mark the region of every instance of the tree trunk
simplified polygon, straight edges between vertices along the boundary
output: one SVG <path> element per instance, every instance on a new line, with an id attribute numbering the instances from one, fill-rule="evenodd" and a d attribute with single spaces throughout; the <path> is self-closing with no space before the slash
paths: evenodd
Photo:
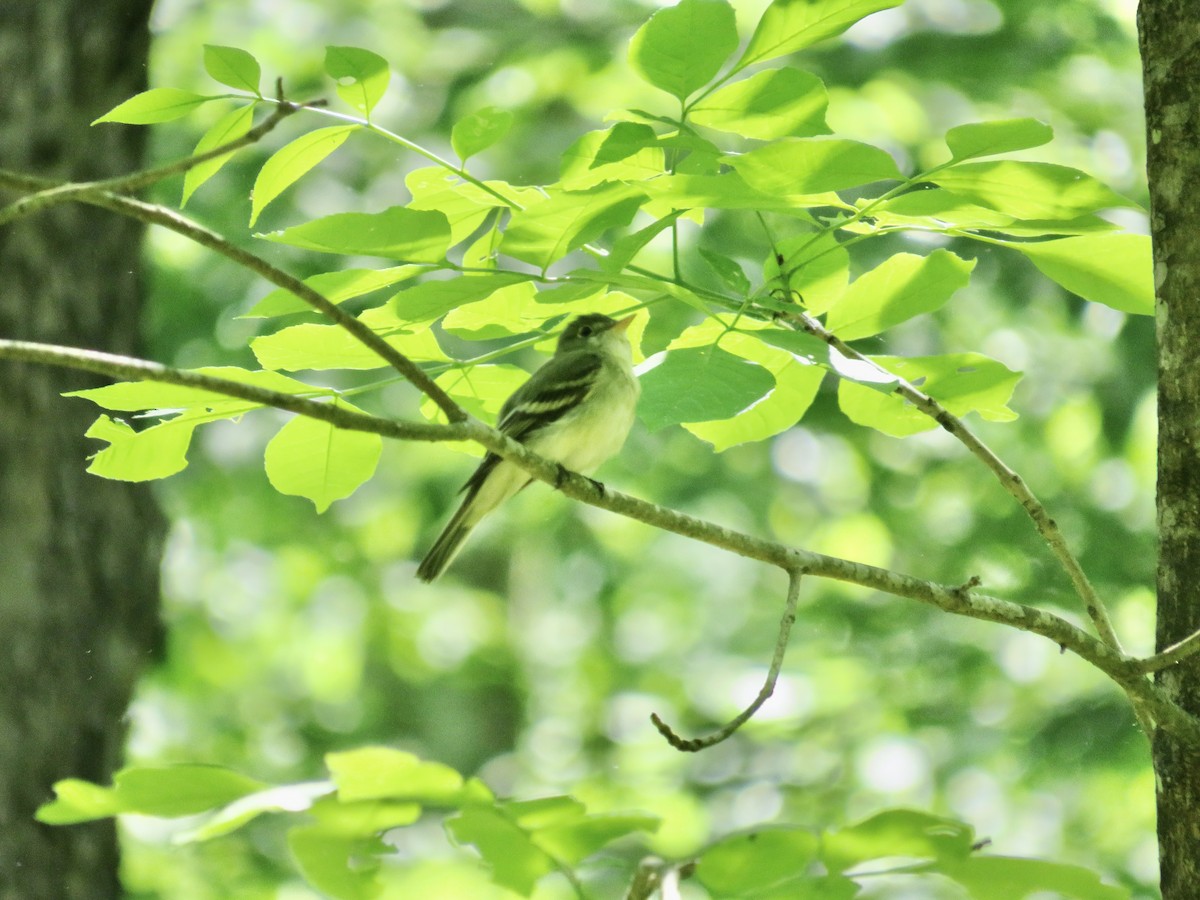
<path id="1" fill-rule="evenodd" d="M 78 373 L 8 363 L 0 364 L 0 703 L 0 900 L 44 898 L 106 898 L 120 896 L 114 823 L 50 828 L 31 818 L 58 778 L 79 777 L 107 784 L 120 760 L 125 732 L 124 718 L 136 677 L 160 644 L 157 573 L 164 525 L 146 487 L 104 481 L 84 473 L 85 457 L 97 447 L 82 436 L 96 413 L 83 401 L 62 399 L 59 393 L 98 383 Z M 143 160 L 144 130 L 112 125 L 88 128 L 89 121 L 145 86 L 150 0 L 0 0 L 0 72 L 6 73 L 0 96 L 0 166 L 75 181 L 109 176 L 137 169 Z M 0 336 L 137 353 L 141 297 L 140 226 L 85 206 L 61 206 L 0 230 Z"/>
<path id="2" fill-rule="evenodd" d="M 1159 537 L 1157 646 L 1161 650 L 1200 628 L 1200 430 L 1200 228 L 1200 190 L 1200 109 L 1194 90 L 1200 79 L 1200 32 L 1196 24 L 1194 0 L 1141 0 L 1139 26 L 1144 75 L 1151 215 L 1157 297 L 1158 371 L 1158 521 Z M 1194 899 L 1200 883 L 1200 750 L 1160 731 L 1153 742 L 1153 760 L 1157 776 L 1161 882 L 1164 900 Z M 1159 682 L 1182 707 L 1200 716 L 1200 659 L 1194 658 L 1159 674 Z"/>

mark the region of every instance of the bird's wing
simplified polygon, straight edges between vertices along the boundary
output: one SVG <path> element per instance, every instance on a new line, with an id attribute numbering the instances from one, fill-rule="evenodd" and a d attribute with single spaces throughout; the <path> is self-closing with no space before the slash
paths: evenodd
<path id="1" fill-rule="evenodd" d="M 532 433 L 556 421 L 586 398 L 595 385 L 597 374 L 603 363 L 601 355 L 584 349 L 554 356 L 513 393 L 502 407 L 497 427 L 501 432 L 518 441 L 523 441 Z M 464 485 L 463 490 L 469 493 L 477 490 L 500 462 L 502 458 L 489 452 L 476 470 Z"/>

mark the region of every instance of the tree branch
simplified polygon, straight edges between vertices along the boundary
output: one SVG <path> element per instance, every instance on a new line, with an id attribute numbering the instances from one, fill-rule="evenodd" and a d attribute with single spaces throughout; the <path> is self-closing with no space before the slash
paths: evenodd
<path id="1" fill-rule="evenodd" d="M 961 443 L 992 472 L 1003 487 L 1023 508 L 1070 578 L 1101 639 L 1119 653 L 1122 648 L 1106 608 L 1071 550 L 1057 524 L 1023 479 L 1005 463 L 957 417 L 952 414 L 937 401 L 908 382 L 881 368 L 867 357 L 849 346 L 806 313 L 788 314 L 787 319 L 802 330 L 818 338 L 847 358 L 869 364 L 898 381 L 896 392 L 937 423 Z"/>
<path id="2" fill-rule="evenodd" d="M 651 721 L 662 736 L 676 749 L 685 752 L 696 752 L 713 746 L 727 739 L 757 712 L 774 691 L 784 658 L 791 628 L 795 621 L 799 590 L 803 573 L 798 570 L 789 572 L 789 584 L 784 614 L 781 620 L 772 662 L 762 688 L 752 703 L 737 716 L 715 732 L 702 738 L 688 740 L 681 737 L 655 713 L 651 713 Z"/>
<path id="3" fill-rule="evenodd" d="M 1200 722 L 1169 700 L 1144 676 L 1143 661 L 1131 659 L 1078 627 L 1045 610 L 977 593 L 973 584 L 945 586 L 884 569 L 787 546 L 740 532 L 600 486 L 590 479 L 572 472 L 564 479 L 560 466 L 485 424 L 471 419 L 448 425 L 403 422 L 345 410 L 334 405 L 133 358 L 80 349 L 0 339 L 0 358 L 66 366 L 125 379 L 159 381 L 206 389 L 233 397 L 306 415 L 345 429 L 375 433 L 394 439 L 428 441 L 470 440 L 514 463 L 539 480 L 559 488 L 566 496 L 673 533 L 784 569 L 791 576 L 809 575 L 837 580 L 934 606 L 948 613 L 997 623 L 1041 635 L 1090 663 L 1111 678 L 1149 712 L 1158 724 L 1200 747 Z"/>
<path id="4" fill-rule="evenodd" d="M 440 386 L 417 365 L 367 326 L 303 282 L 207 228 L 168 208 L 129 197 L 118 192 L 141 188 L 174 174 L 185 171 L 204 161 L 258 140 L 288 115 L 304 107 L 281 99 L 275 111 L 245 136 L 205 154 L 190 157 L 156 168 L 104 181 L 83 183 L 58 183 L 0 169 L 0 186 L 37 192 L 0 210 L 0 226 L 17 218 L 63 202 L 76 201 L 90 204 L 175 231 L 249 269 L 277 286 L 289 291 L 347 331 L 379 356 L 435 403 L 452 423 L 464 421 L 468 415 Z"/>

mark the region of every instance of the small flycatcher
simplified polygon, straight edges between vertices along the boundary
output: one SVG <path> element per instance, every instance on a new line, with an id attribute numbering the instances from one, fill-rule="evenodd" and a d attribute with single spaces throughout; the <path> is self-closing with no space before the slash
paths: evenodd
<path id="1" fill-rule="evenodd" d="M 640 387 L 632 370 L 631 348 L 625 331 L 635 316 L 631 315 L 618 321 L 601 314 L 585 314 L 572 320 L 558 341 L 554 356 L 531 376 L 503 405 L 497 426 L 500 431 L 569 470 L 586 475 L 619 451 L 633 424 Z M 428 583 L 438 577 L 453 559 L 467 537 L 482 518 L 533 481 L 524 470 L 490 452 L 464 486 L 465 498 L 416 570 L 418 578 Z"/>

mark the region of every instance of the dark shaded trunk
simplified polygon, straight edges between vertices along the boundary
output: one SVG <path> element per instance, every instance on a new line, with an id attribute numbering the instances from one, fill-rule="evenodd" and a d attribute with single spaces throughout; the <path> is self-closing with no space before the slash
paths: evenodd
<path id="1" fill-rule="evenodd" d="M 146 487 L 112 483 L 84 474 L 85 457 L 98 446 L 82 436 L 96 413 L 84 402 L 60 398 L 60 392 L 97 384 L 85 374 L 0 362 L 0 751 L 0 899 L 103 898 L 120 896 L 113 822 L 65 828 L 43 826 L 31 818 L 58 778 L 79 777 L 107 783 L 121 758 L 126 710 L 135 681 L 159 644 L 157 571 L 164 525 Z M 118 126 L 87 127 L 92 119 L 145 86 L 150 0 L 2 0 L 0 12 L 0 167 L 79 181 L 125 173 L 142 164 L 145 130 Z M 142 289 L 139 225 L 87 207 L 65 205 L 0 229 L 0 332 L 2 336 L 136 353 Z"/>
<path id="2" fill-rule="evenodd" d="M 1200 230 L 1200 107 L 1195 90 L 1200 81 L 1200 37 L 1194 0 L 1143 0 L 1138 13 L 1145 86 L 1149 178 L 1157 299 L 1158 365 L 1159 382 L 1158 511 L 1159 538 L 1157 647 L 1161 650 L 1200 628 L 1200 438 Z M 1153 756 L 1158 785 L 1158 825 L 1163 900 L 1192 900 L 1200 887 L 1200 749 L 1160 731 L 1154 739 Z M 1200 659 L 1194 658 L 1159 674 L 1159 682 L 1182 707 L 1200 716 Z"/>

